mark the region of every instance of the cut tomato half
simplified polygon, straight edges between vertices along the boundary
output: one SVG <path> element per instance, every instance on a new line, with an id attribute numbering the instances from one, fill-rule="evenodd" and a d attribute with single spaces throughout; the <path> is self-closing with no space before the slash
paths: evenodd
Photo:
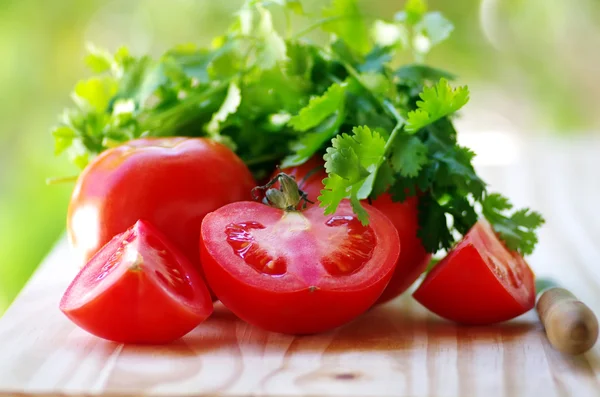
<path id="1" fill-rule="evenodd" d="M 207 215 L 203 222 L 201 232 L 201 258 L 207 280 L 220 301 L 241 319 L 267 330 L 291 334 L 307 334 L 325 331 L 339 326 L 351 320 L 371 307 L 385 288 L 391 278 L 400 249 L 398 234 L 391 222 L 379 211 L 366 204 L 365 209 L 369 215 L 369 225 L 365 226 L 357 219 L 348 201 L 344 200 L 333 215 L 324 215 L 322 208 L 314 206 L 304 211 L 286 211 L 255 202 L 240 202 L 227 205 Z"/>
<path id="2" fill-rule="evenodd" d="M 535 294 L 534 275 L 527 263 L 518 253 L 509 251 L 499 239 L 489 224 L 481 220 L 468 232 L 460 243 L 441 261 L 433 268 L 413 295 L 415 299 L 432 312 L 451 321 L 467 324 L 489 324 L 509 320 L 530 310 L 535 305 Z"/>
<path id="3" fill-rule="evenodd" d="M 140 220 L 125 232 L 116 236 L 100 249 L 80 271 L 66 291 L 60 303 L 60 308 L 69 319 L 88 332 L 99 337 L 121 343 L 165 343 L 182 337 L 212 314 L 213 306 L 211 296 L 202 278 L 188 259 L 161 233 L 147 222 Z"/>

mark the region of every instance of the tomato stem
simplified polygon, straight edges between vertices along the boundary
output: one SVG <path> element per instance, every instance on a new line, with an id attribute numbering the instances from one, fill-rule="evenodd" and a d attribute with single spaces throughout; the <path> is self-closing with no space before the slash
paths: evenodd
<path id="1" fill-rule="evenodd" d="M 297 205 L 303 202 L 302 210 L 305 208 L 307 203 L 314 204 L 308 198 L 306 193 L 300 189 L 294 177 L 280 172 L 264 186 L 258 186 L 252 189 L 252 195 L 254 199 L 258 201 L 262 200 L 264 204 L 287 211 L 297 211 Z M 279 189 L 271 187 L 277 183 L 278 181 L 280 185 Z"/>

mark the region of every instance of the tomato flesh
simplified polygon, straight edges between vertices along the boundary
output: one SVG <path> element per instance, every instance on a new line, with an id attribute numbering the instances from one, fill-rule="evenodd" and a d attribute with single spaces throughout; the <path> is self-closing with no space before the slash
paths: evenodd
<path id="1" fill-rule="evenodd" d="M 243 162 L 227 147 L 209 139 L 176 137 L 138 139 L 104 152 L 88 165 L 79 178 L 71 197 L 67 222 L 69 239 L 82 266 L 105 244 L 114 236 L 125 231 L 139 219 L 145 219 L 167 236 L 200 271 L 197 243 L 202 219 L 209 212 L 231 202 L 251 199 L 251 190 L 255 185 L 252 175 Z"/>
<path id="2" fill-rule="evenodd" d="M 375 304 L 380 304 L 390 301 L 405 292 L 420 276 L 425 270 L 431 258 L 431 254 L 426 251 L 417 235 L 418 227 L 418 199 L 415 195 L 402 202 L 393 202 L 389 193 L 384 193 L 376 199 L 370 201 L 371 205 L 385 214 L 396 228 L 401 242 L 402 248 L 393 276 L 385 290 Z M 301 165 L 281 170 L 289 175 L 294 176 L 298 183 L 299 188 L 306 193 L 310 201 L 317 203 L 317 198 L 324 187 L 322 180 L 327 177 L 322 158 L 316 155 Z M 308 206 L 314 205 L 309 203 Z"/>
<path id="3" fill-rule="evenodd" d="M 60 310 L 76 324 L 93 335 L 120 343 L 164 343 L 180 338 L 211 315 L 213 308 L 210 294 L 204 282 L 187 258 L 161 233 L 147 222 L 140 220 L 128 230 L 114 237 L 83 267 L 67 289 L 60 303 Z"/>
<path id="4" fill-rule="evenodd" d="M 465 324 L 482 325 L 509 320 L 530 310 L 535 305 L 535 294 L 534 275 L 525 260 L 517 253 L 509 251 L 498 238 L 490 226 L 485 221 L 480 221 L 468 232 L 460 243 L 441 261 L 433 268 L 413 295 L 415 299 L 432 312 L 449 320 Z"/>
<path id="5" fill-rule="evenodd" d="M 365 227 L 356 218 L 349 203 L 344 200 L 334 215 L 325 216 L 321 208 L 315 206 L 302 212 L 287 212 L 254 202 L 244 202 L 229 204 L 206 216 L 202 224 L 201 239 L 201 257 L 206 277 L 214 292 L 221 302 L 239 317 L 249 323 L 270 331 L 292 334 L 307 334 L 325 331 L 342 325 L 367 310 L 381 294 L 392 275 L 400 249 L 397 233 L 387 218 L 376 209 L 366 206 L 371 222 Z"/>

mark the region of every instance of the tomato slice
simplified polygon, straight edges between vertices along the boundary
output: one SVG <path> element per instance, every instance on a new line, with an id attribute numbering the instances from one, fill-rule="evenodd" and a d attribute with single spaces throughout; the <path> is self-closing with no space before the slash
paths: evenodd
<path id="1" fill-rule="evenodd" d="M 432 255 L 426 251 L 417 235 L 418 227 L 418 199 L 415 195 L 402 202 L 394 202 L 389 193 L 385 193 L 370 202 L 371 205 L 385 214 L 396 228 L 399 235 L 402 248 L 393 276 L 385 290 L 375 304 L 381 304 L 390 301 L 403 293 L 415 282 L 426 269 Z M 310 201 L 317 203 L 317 199 L 324 186 L 322 180 L 328 176 L 325 171 L 323 159 L 319 156 L 315 155 L 301 165 L 284 169 L 281 171 L 295 178 L 300 189 L 306 193 Z M 275 171 L 272 176 L 273 177 L 280 171 Z"/>
<path id="2" fill-rule="evenodd" d="M 205 217 L 201 231 L 201 258 L 207 280 L 220 301 L 239 317 L 249 323 L 270 331 L 292 334 L 308 334 L 325 331 L 340 326 L 366 311 L 378 298 L 391 278 L 400 249 L 398 235 L 393 225 L 382 213 L 369 205 L 365 206 L 370 218 L 369 226 L 363 226 L 354 214 L 348 201 L 343 200 L 335 214 L 326 216 L 321 208 L 314 206 L 302 212 L 287 212 L 255 202 L 240 202 L 227 205 Z"/>
<path id="3" fill-rule="evenodd" d="M 524 313 L 534 307 L 535 297 L 534 275 L 525 260 L 517 253 L 509 251 L 499 239 L 489 224 L 481 220 L 468 232 L 460 243 L 441 261 L 433 268 L 413 295 L 417 301 L 434 313 L 449 320 L 466 324 L 489 324 L 508 320 Z"/>
<path id="4" fill-rule="evenodd" d="M 189 260 L 159 231 L 143 220 L 139 220 L 135 225 L 112 239 L 83 267 L 67 289 L 60 303 L 60 308 L 69 319 L 88 332 L 99 337 L 121 343 L 164 343 L 180 338 L 210 316 L 213 310 L 212 300 L 206 285 Z"/>

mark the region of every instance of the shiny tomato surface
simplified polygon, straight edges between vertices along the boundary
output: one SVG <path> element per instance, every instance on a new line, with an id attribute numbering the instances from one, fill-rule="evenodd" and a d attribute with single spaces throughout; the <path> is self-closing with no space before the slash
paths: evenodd
<path id="1" fill-rule="evenodd" d="M 468 232 L 460 243 L 441 261 L 433 268 L 413 295 L 415 299 L 432 312 L 451 321 L 467 324 L 490 324 L 511 319 L 533 308 L 535 301 L 534 275 L 525 260 L 517 253 L 509 251 L 486 222 L 480 221 Z"/>
<path id="2" fill-rule="evenodd" d="M 417 235 L 418 225 L 418 197 L 410 197 L 402 202 L 393 202 L 390 195 L 386 193 L 371 201 L 371 205 L 381 211 L 389 218 L 396 228 L 399 236 L 402 248 L 395 271 L 389 284 L 377 302 L 378 304 L 387 302 L 402 294 L 414 283 L 425 270 L 431 258 L 431 254 L 426 251 Z M 314 156 L 300 166 L 283 169 L 282 171 L 296 178 L 299 188 L 308 194 L 309 199 L 317 204 L 317 198 L 324 187 L 322 180 L 327 177 L 324 167 L 324 161 L 318 156 Z"/>
<path id="3" fill-rule="evenodd" d="M 354 214 L 348 201 L 344 200 L 334 215 L 324 215 L 321 208 L 314 206 L 302 212 L 296 211 L 288 212 L 254 202 L 244 202 L 229 204 L 206 216 L 202 224 L 201 243 L 201 257 L 207 281 L 220 301 L 241 319 L 266 330 L 290 334 L 308 334 L 325 331 L 343 325 L 370 308 L 382 293 L 391 278 L 400 250 L 398 235 L 393 225 L 380 211 L 366 204 L 366 209 L 370 217 L 369 226 L 363 226 Z"/>
<path id="4" fill-rule="evenodd" d="M 204 282 L 187 258 L 161 233 L 147 222 L 138 221 L 134 226 L 111 239 L 109 243 L 102 247 L 80 271 L 66 291 L 60 303 L 60 308 L 69 319 L 92 334 L 102 338 L 121 343 L 165 343 L 182 337 L 207 318 L 214 311 L 210 294 Z"/>
<path id="5" fill-rule="evenodd" d="M 115 148 L 107 150 L 90 163 L 80 176 L 73 192 L 69 207 L 67 223 L 69 240 L 78 256 L 80 265 L 84 264 L 106 243 L 114 236 L 125 231 L 139 219 L 145 219 L 157 228 L 189 258 L 196 268 L 200 269 L 198 250 L 197 246 L 203 217 L 209 212 L 231 202 L 251 199 L 251 189 L 256 185 L 246 165 L 228 147 L 208 139 L 175 137 L 171 138 L 154 138 L 134 140 Z"/>

